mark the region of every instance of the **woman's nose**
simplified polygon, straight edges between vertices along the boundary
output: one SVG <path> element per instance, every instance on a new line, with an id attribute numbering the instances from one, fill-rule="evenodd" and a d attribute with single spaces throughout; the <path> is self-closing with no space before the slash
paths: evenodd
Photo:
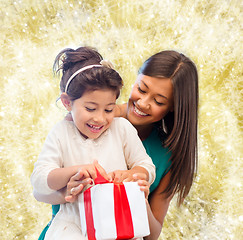
<path id="1" fill-rule="evenodd" d="M 147 98 L 140 98 L 137 102 L 138 106 L 142 109 L 148 109 L 149 107 L 149 102 Z"/>

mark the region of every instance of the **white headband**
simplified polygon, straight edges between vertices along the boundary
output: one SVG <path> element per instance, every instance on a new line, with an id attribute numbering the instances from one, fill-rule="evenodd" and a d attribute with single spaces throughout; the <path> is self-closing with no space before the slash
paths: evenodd
<path id="1" fill-rule="evenodd" d="M 95 67 L 102 67 L 102 65 L 90 65 L 86 66 L 78 70 L 71 76 L 67 82 L 65 89 L 65 93 L 67 93 L 67 90 L 71 81 L 73 80 L 75 76 L 81 72 L 82 72 L 88 69 Z"/>

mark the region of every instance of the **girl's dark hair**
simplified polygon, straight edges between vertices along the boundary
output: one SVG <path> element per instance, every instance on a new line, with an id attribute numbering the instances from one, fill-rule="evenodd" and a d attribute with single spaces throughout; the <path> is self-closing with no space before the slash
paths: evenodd
<path id="1" fill-rule="evenodd" d="M 174 107 L 174 111 L 169 113 L 164 117 L 164 121 L 167 128 L 167 132 L 164 143 L 164 146 L 169 148 L 172 154 L 170 159 L 172 163 L 171 168 L 171 179 L 165 191 L 169 195 L 178 192 L 178 201 L 180 205 L 189 192 L 197 169 L 198 160 L 197 139 L 198 111 L 198 75 L 196 66 L 189 58 L 175 51 L 162 51 L 152 56 L 146 60 L 138 72 L 151 77 L 162 78 L 167 78 L 171 79 L 173 86 Z"/>
<path id="2" fill-rule="evenodd" d="M 121 86 L 122 88 L 122 80 L 119 74 L 113 69 L 109 67 L 103 66 L 101 67 L 94 67 L 86 70 L 77 74 L 74 78 L 70 83 L 66 92 L 72 101 L 79 98 L 87 91 L 102 89 L 109 89 L 115 91 L 117 98 L 119 97 Z M 62 77 L 60 83 L 60 88 L 62 92 L 64 92 L 68 79 L 78 70 L 86 66 L 91 65 L 100 65 L 101 60 L 103 59 L 101 55 L 93 48 L 89 47 L 80 47 L 75 50 L 70 48 L 65 49 L 60 52 L 57 56 L 54 62 L 53 68 L 54 72 L 59 73 L 57 72 L 62 71 Z"/>

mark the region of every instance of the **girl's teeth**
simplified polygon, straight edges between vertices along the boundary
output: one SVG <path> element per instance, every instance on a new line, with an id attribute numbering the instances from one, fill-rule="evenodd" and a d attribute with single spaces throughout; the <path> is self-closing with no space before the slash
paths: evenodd
<path id="1" fill-rule="evenodd" d="M 89 125 L 90 127 L 96 130 L 98 130 L 102 128 L 102 125 L 101 127 L 97 127 L 92 125 Z"/>
<path id="2" fill-rule="evenodd" d="M 135 105 L 134 109 L 136 113 L 143 116 L 146 116 L 149 115 L 142 112 L 138 109 L 137 109 Z"/>

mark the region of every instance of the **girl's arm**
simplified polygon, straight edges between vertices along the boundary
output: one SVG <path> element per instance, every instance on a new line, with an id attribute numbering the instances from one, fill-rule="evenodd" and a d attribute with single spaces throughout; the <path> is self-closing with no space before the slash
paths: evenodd
<path id="1" fill-rule="evenodd" d="M 74 166 L 62 168 L 57 168 L 53 170 L 48 174 L 47 181 L 49 187 L 54 190 L 59 190 L 67 186 L 67 184 L 72 176 L 76 174 L 80 169 L 84 169 L 86 174 L 85 176 L 88 178 L 89 176 L 90 178 L 94 177 L 95 171 L 95 169 L 92 169 L 90 166 L 86 165 L 88 166 Z"/>
<path id="2" fill-rule="evenodd" d="M 161 180 L 159 185 L 149 197 L 149 204 L 147 201 L 147 206 L 148 216 L 150 228 L 150 235 L 144 238 L 144 239 L 149 240 L 155 240 L 159 238 L 162 228 L 165 216 L 166 216 L 169 205 L 173 195 L 168 197 L 165 193 L 161 193 L 164 191 L 168 184 L 170 180 L 171 172 L 170 174 L 170 170 Z"/>
<path id="3" fill-rule="evenodd" d="M 73 171 L 69 169 L 67 172 L 63 171 L 64 168 L 59 168 L 62 170 L 57 169 L 52 170 L 49 174 L 47 180 L 48 178 L 48 183 L 52 188 L 56 188 L 59 190 L 46 194 L 40 193 L 34 189 L 33 194 L 36 200 L 39 201 L 55 205 L 64 203 L 68 202 L 72 202 L 76 200 L 76 197 L 82 190 L 86 185 L 91 184 L 92 180 L 90 179 L 95 179 L 97 175 L 96 174 L 96 168 L 102 176 L 109 180 L 109 178 L 105 171 L 96 159 L 93 164 L 88 165 L 84 165 L 74 166 L 73 168 L 75 172 L 71 177 L 67 176 Z M 62 174 L 60 177 L 60 173 L 62 173 L 64 172 L 66 180 L 69 177 L 68 182 L 65 184 L 65 180 Z M 60 189 L 59 188 L 64 184 L 66 186 Z M 60 183 L 56 183 L 59 178 Z M 70 193 L 73 188 L 73 194 Z"/>
<path id="4" fill-rule="evenodd" d="M 80 165 L 62 168 L 57 168 L 53 170 L 48 174 L 47 181 L 50 188 L 54 190 L 59 190 L 66 187 L 71 178 L 75 180 L 73 181 L 79 181 L 81 185 L 85 180 L 85 183 L 88 182 L 90 183 L 91 178 L 92 179 L 94 180 L 97 176 L 97 170 L 99 171 L 101 175 L 107 179 L 109 178 L 104 169 L 98 162 L 96 159 L 92 164 Z M 77 186 L 68 186 L 68 190 L 70 187 L 72 188 Z"/>

